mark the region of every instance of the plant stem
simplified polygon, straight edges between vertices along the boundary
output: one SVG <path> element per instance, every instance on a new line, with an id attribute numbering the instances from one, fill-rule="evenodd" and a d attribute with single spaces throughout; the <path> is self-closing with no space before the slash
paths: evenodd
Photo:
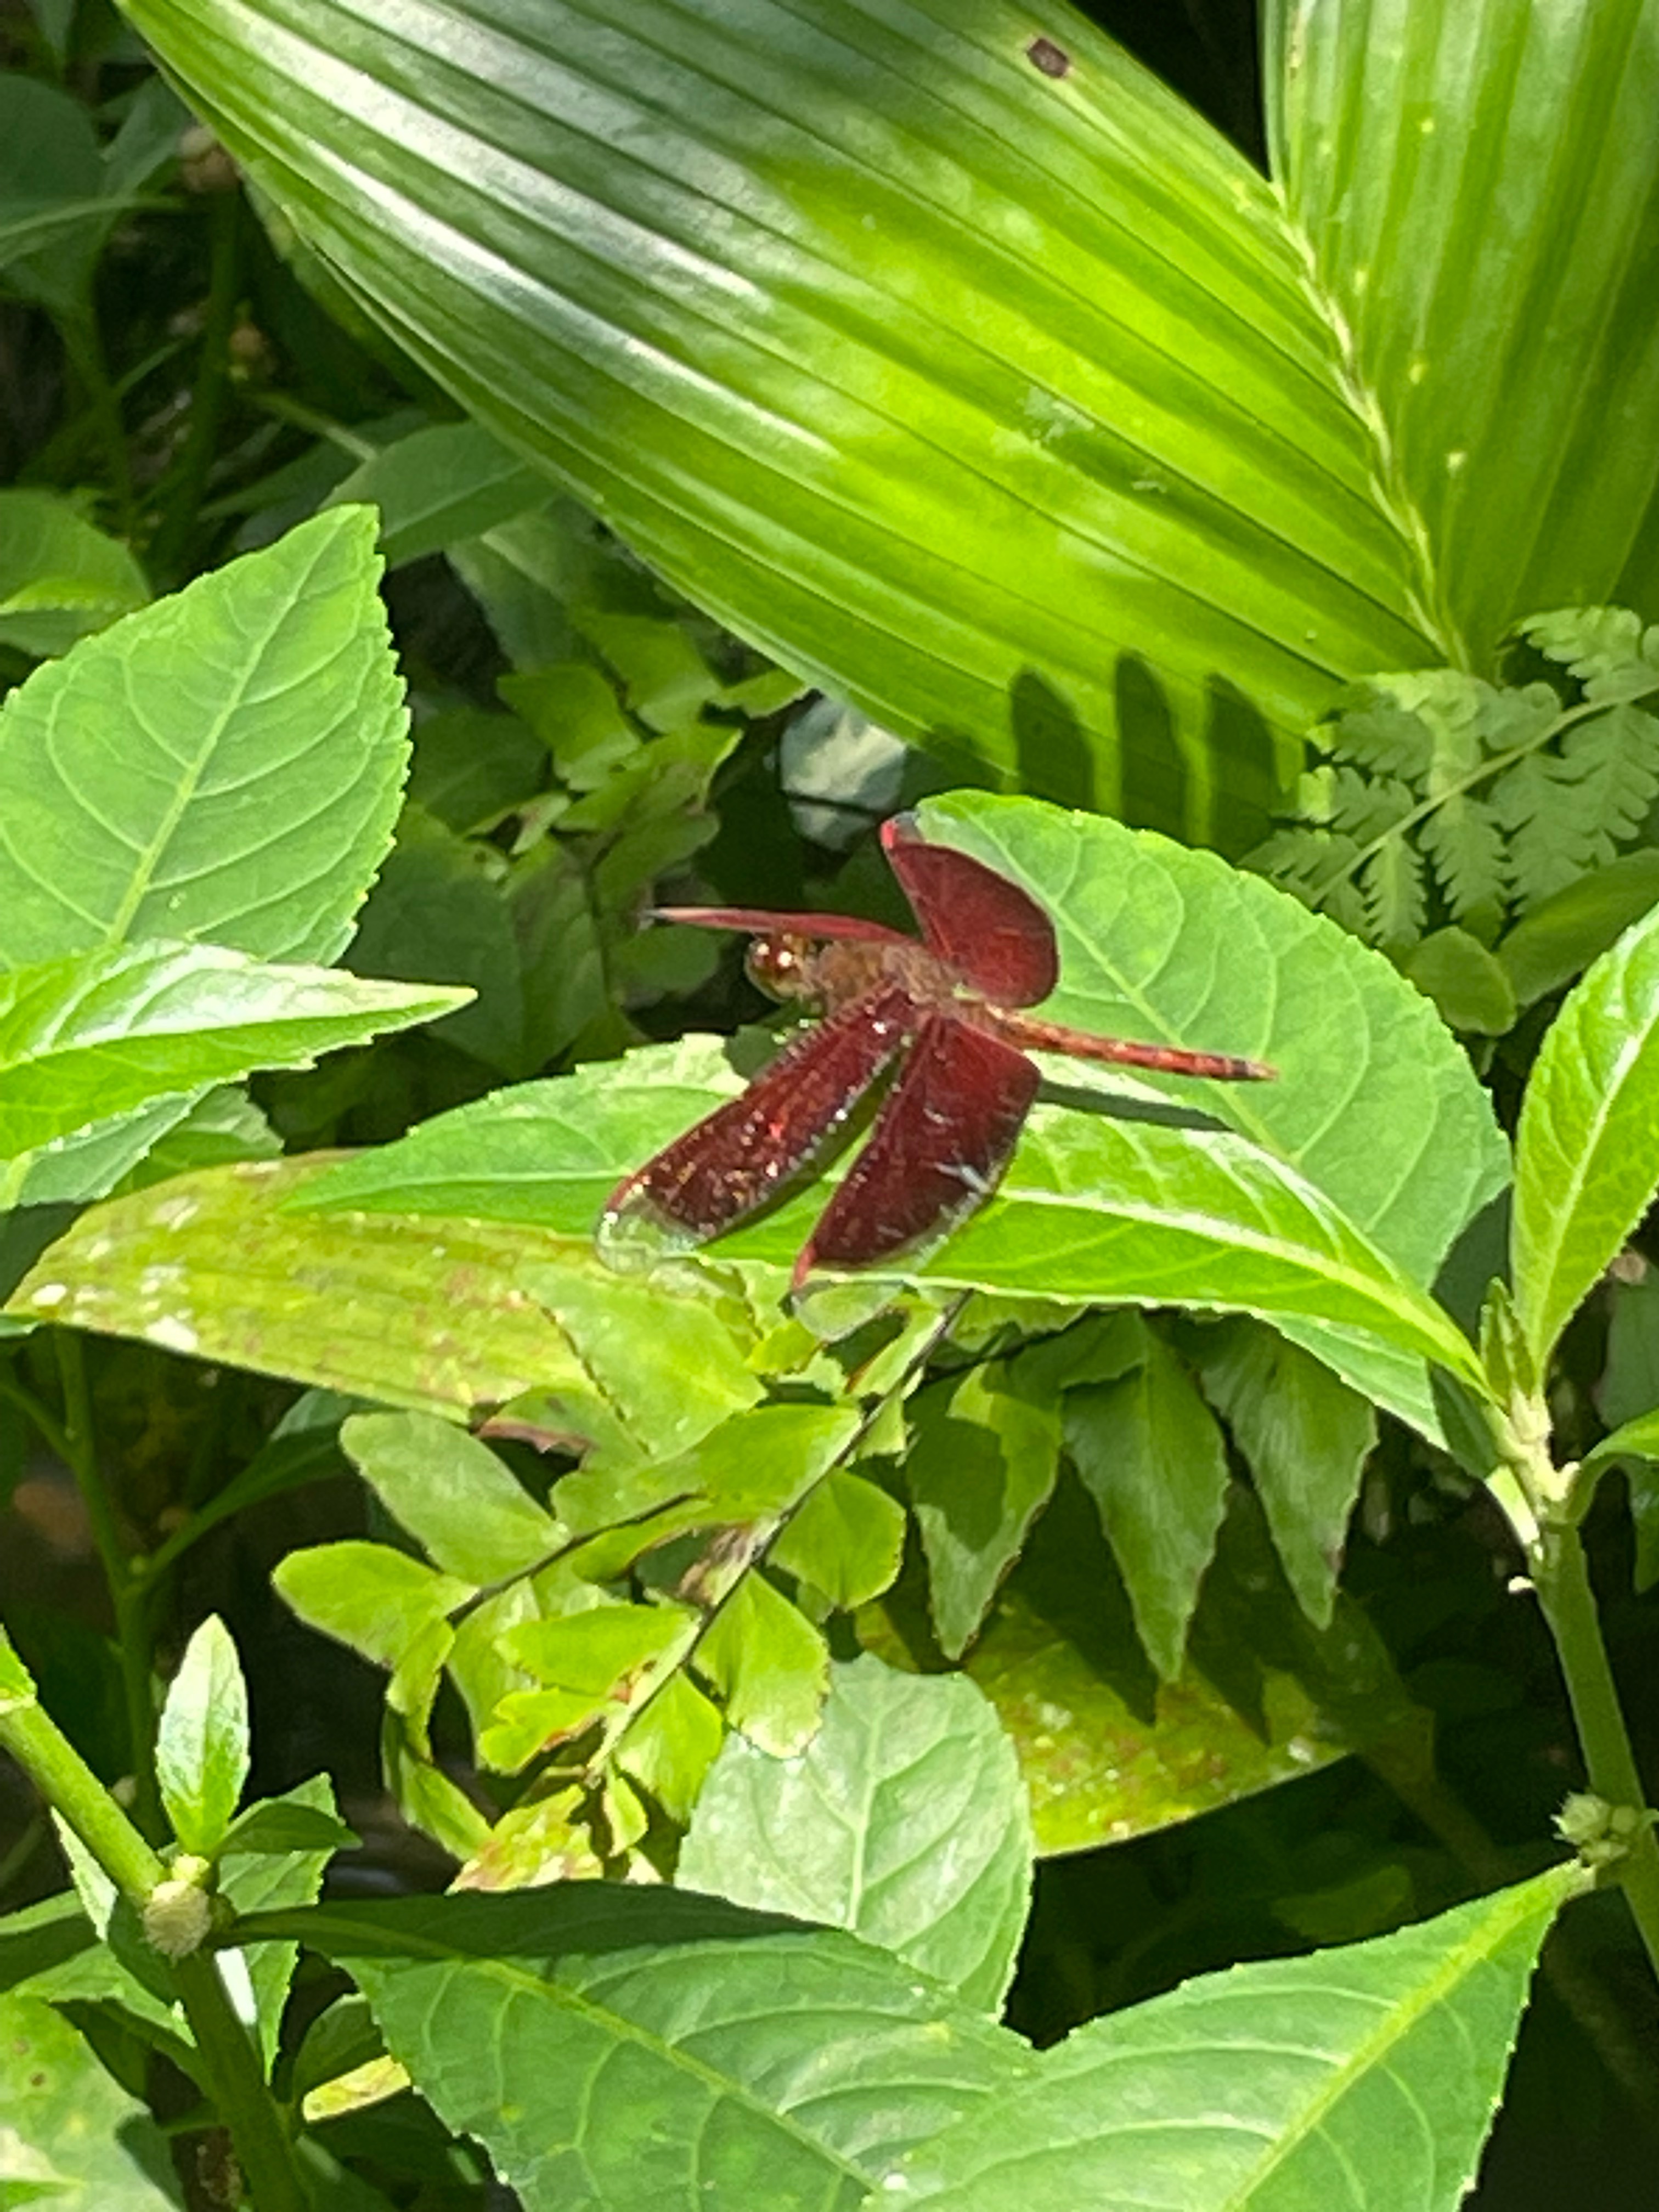
<path id="1" fill-rule="evenodd" d="M 287 2124 L 265 2084 L 255 2043 L 234 2011 L 212 1954 L 203 1952 L 174 1961 L 173 1972 L 191 2032 L 204 2080 L 219 2119 L 227 2129 L 249 2190 L 250 2201 L 262 2212 L 311 2212 Z"/>
<path id="2" fill-rule="evenodd" d="M 64 317 L 59 326 L 67 355 L 85 392 L 89 412 L 102 447 L 120 533 L 130 541 L 136 536 L 137 513 L 126 434 L 119 402 L 107 370 L 94 309 L 89 298 L 82 311 Z"/>
<path id="3" fill-rule="evenodd" d="M 172 483 L 166 490 L 164 512 L 149 548 L 149 568 L 161 589 L 173 588 L 185 580 L 187 552 L 195 530 L 216 450 L 219 428 L 230 385 L 231 343 L 235 326 L 241 265 L 241 196 L 237 190 L 216 194 L 210 214 L 211 260 L 210 287 L 188 428 Z"/>
<path id="4" fill-rule="evenodd" d="M 155 1838 L 165 1832 L 154 1768 L 155 1717 L 145 1588 L 135 1580 L 119 1535 L 112 1503 L 98 1465 L 94 1425 L 81 1338 L 73 1330 L 58 1330 L 53 1337 L 64 1391 L 63 1448 L 86 1507 L 92 1534 L 104 1569 L 114 1614 L 134 1782 L 134 1814 L 140 1830 Z"/>
<path id="5" fill-rule="evenodd" d="M 1547 1523 L 1533 1559 L 1534 1583 L 1563 1673 L 1592 1790 L 1611 1806 L 1642 1809 L 1646 1797 L 1625 1723 L 1603 1638 L 1582 1542 L 1577 1528 L 1554 1520 Z M 1650 1826 L 1638 1830 L 1620 1867 L 1620 1879 L 1656 1976 L 1659 1972 L 1659 1847 Z"/>
<path id="6" fill-rule="evenodd" d="M 16 1699 L 0 1698 L 0 1744 L 28 1775 L 43 1799 L 60 1814 L 120 1891 L 140 1910 L 167 1869 L 78 1753 L 33 1696 Z M 15 1659 L 9 1640 L 0 1629 L 0 1654 Z"/>
<path id="7" fill-rule="evenodd" d="M 266 2088 L 255 2044 L 235 2014 L 212 1954 L 201 1952 L 173 1961 L 171 1972 L 191 2029 L 196 2062 L 217 2120 L 226 2127 L 258 2212 L 307 2212 L 308 2203 L 283 2115 Z M 34 1697 L 0 1694 L 0 1747 L 10 1753 L 141 1917 L 167 1869 Z M 22 1674 L 9 1641 L 0 1630 L 0 1675 Z"/>

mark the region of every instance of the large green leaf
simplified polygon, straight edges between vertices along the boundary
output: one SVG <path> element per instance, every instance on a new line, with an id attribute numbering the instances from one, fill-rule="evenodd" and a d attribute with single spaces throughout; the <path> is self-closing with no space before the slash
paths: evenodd
<path id="1" fill-rule="evenodd" d="M 783 659 L 994 775 L 1165 824 L 1216 830 L 1213 791 L 1259 804 L 1272 782 L 1251 711 L 1293 731 L 1328 702 L 1334 678 L 1475 653 L 1531 606 L 1653 587 L 1659 369 L 1644 236 L 1655 196 L 1653 0 L 1528 9 L 1445 0 L 1271 11 L 1267 89 L 1285 197 L 1094 28 L 1058 5 L 1041 22 L 1060 67 L 1037 66 L 1030 14 L 1000 0 L 447 0 L 410 15 L 315 0 L 127 0 L 129 15 L 298 230 L 372 312 L 490 427 L 542 460 L 695 596 Z"/>
<path id="2" fill-rule="evenodd" d="M 167 2140 L 144 2106 L 126 2092 L 100 2062 L 91 2045 L 52 2004 L 27 1994 L 0 1996 L 0 2032 L 8 2062 L 0 2074 L 0 2202 L 21 2208 L 33 2204 L 58 2208 L 58 2212 L 175 2212 L 185 2201 L 170 2165 Z"/>
<path id="3" fill-rule="evenodd" d="M 1208 1567 L 1224 1514 L 1228 1480 L 1225 1446 L 1218 1424 L 1182 1361 L 1161 1338 L 1145 1329 L 1139 1364 L 1122 1379 L 1076 1388 L 1066 1395 L 1066 1440 L 1073 1462 L 1096 1504 L 1125 1582 L 1140 1639 L 1162 1681 L 1171 1681 L 1179 1673 L 1200 1581 Z"/>
<path id="4" fill-rule="evenodd" d="M 1004 0 L 451 0 L 414 15 L 348 9 L 333 0 L 129 0 L 128 15 L 287 218 L 395 336 L 493 429 L 543 460 L 683 587 L 777 657 L 998 778 L 1175 826 L 1206 826 L 1213 773 L 1259 805 L 1275 781 L 1258 714 L 1280 732 L 1305 723 L 1341 675 L 1436 658 L 1413 533 L 1376 484 L 1376 438 L 1274 191 L 1243 156 L 1083 19 L 1051 9 L 1042 27 L 1070 57 L 1062 77 L 1036 66 L 1031 16 Z"/>
<path id="5" fill-rule="evenodd" d="M 1509 0 L 1370 0 L 1363 6 L 1272 0 L 1267 80 L 1274 167 L 1344 342 L 1354 391 L 1378 424 L 1378 489 L 1425 549 L 1425 583 L 1451 657 L 1483 664 L 1504 629 L 1535 608 L 1609 600 L 1651 609 L 1659 589 L 1659 302 L 1651 252 L 1659 210 L 1659 10 L 1651 0 L 1565 0 L 1542 9 Z"/>
<path id="6" fill-rule="evenodd" d="M 1512 1262 L 1516 1309 L 1538 1381 L 1563 1328 L 1644 1212 L 1659 1182 L 1659 908 L 1655 908 L 1597 961 L 1567 1000 L 1544 1042 L 1528 1081 L 1517 1132 Z"/>
<path id="7" fill-rule="evenodd" d="M 1340 2212 L 1455 2212 L 1468 2189 L 1499 2094 L 1538 1951 L 1558 1906 L 1585 1878 L 1569 1866 L 1388 1936 L 1296 1960 L 1258 1961 L 1197 1978 L 1153 2001 L 1086 2026 L 1043 2059 L 1040 2073 L 909 2155 L 900 2200 L 939 2212 L 986 2212 L 986 2207 L 1032 2203 L 1127 2212 L 1152 2205 L 1268 2212 L 1316 2206 Z"/>
<path id="8" fill-rule="evenodd" d="M 346 1968 L 367 1996 L 387 2045 L 448 2126 L 477 2136 L 527 2212 L 660 2212 L 666 2203 L 788 2212 L 854 2212 L 903 2151 L 1019 2080 L 1033 2065 L 1028 2049 L 898 1959 L 836 1930 L 817 1929 L 685 1892 L 571 1881 L 516 1896 L 412 1898 L 265 1916 L 257 1934 L 293 1936 Z"/>

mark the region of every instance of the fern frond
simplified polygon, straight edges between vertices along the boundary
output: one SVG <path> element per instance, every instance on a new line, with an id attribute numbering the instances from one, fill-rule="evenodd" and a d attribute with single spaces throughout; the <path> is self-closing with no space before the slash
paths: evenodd
<path id="1" fill-rule="evenodd" d="M 1307 903 L 1316 904 L 1318 887 L 1329 878 L 1340 877 L 1358 856 L 1355 842 L 1318 825 L 1300 824 L 1276 830 L 1249 855 L 1249 866 Z"/>
<path id="2" fill-rule="evenodd" d="M 1432 866 L 1436 880 L 1455 921 L 1496 927 L 1508 902 L 1509 875 L 1505 843 L 1499 823 L 1491 803 L 1465 793 L 1452 793 L 1421 825 L 1419 840 Z"/>
<path id="3" fill-rule="evenodd" d="M 1492 787 L 1492 804 L 1497 818 L 1508 834 L 1512 902 L 1523 913 L 1588 872 L 1592 866 L 1596 825 L 1593 803 L 1568 776 L 1559 758 L 1537 752 L 1519 761 L 1499 777 Z"/>
<path id="4" fill-rule="evenodd" d="M 1423 861 L 1417 849 L 1407 839 L 1390 839 L 1363 865 L 1358 885 L 1364 902 L 1367 937 L 1376 945 L 1404 948 L 1423 934 L 1427 907 Z"/>
<path id="5" fill-rule="evenodd" d="M 1418 796 L 1408 783 L 1393 777 L 1368 777 L 1357 769 L 1343 764 L 1336 766 L 1332 781 L 1330 827 L 1363 845 L 1382 835 L 1412 811 Z"/>
<path id="6" fill-rule="evenodd" d="M 1592 702 L 1632 700 L 1659 687 L 1659 624 L 1645 628 L 1634 612 L 1626 609 L 1599 607 L 1563 610 L 1534 617 L 1522 625 L 1522 635 L 1548 659 L 1563 665 L 1585 687 L 1586 697 Z"/>
<path id="7" fill-rule="evenodd" d="M 1577 781 L 1597 820 L 1595 864 L 1612 859 L 1615 845 L 1633 839 L 1644 824 L 1659 787 L 1659 720 L 1632 705 L 1621 703 L 1571 732 L 1562 744 L 1562 759 L 1569 777 Z"/>
<path id="8" fill-rule="evenodd" d="M 1420 796 L 1449 787 L 1476 769 L 1485 752 L 1492 749 L 1482 740 L 1492 714 L 1492 703 L 1502 696 L 1491 685 L 1453 669 L 1408 672 L 1384 679 L 1400 702 L 1413 713 L 1429 750 L 1419 782 Z"/>
<path id="9" fill-rule="evenodd" d="M 1334 715 L 1315 733 L 1316 740 L 1330 751 L 1364 769 L 1405 779 L 1420 792 L 1433 759 L 1433 744 L 1414 703 L 1400 694 L 1418 679 L 1410 672 L 1397 676 L 1386 676 L 1352 688 L 1346 696 L 1353 703 L 1340 707 Z"/>
<path id="10" fill-rule="evenodd" d="M 1536 650 L 1571 674 L 1583 696 L 1552 680 L 1504 688 L 1449 668 L 1382 674 L 1349 690 L 1340 708 L 1310 734 L 1318 754 L 1297 782 L 1295 823 L 1268 841 L 1250 860 L 1306 901 L 1397 956 L 1431 928 L 1457 927 L 1489 947 L 1509 922 L 1615 858 L 1644 836 L 1659 812 L 1659 708 L 1647 714 L 1632 702 L 1659 694 L 1659 629 L 1620 610 L 1595 609 L 1539 615 L 1525 629 Z"/>

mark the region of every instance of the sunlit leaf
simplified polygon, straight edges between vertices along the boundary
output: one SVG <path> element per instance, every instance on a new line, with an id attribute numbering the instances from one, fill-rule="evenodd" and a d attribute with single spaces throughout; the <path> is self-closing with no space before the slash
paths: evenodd
<path id="1" fill-rule="evenodd" d="M 494 1452 L 449 1423 L 426 1415 L 355 1415 L 341 1429 L 340 1446 L 378 1495 L 389 1513 L 425 1550 L 435 1565 L 465 1580 L 483 1584 L 523 1571 L 553 1552 L 563 1535 L 558 1523 L 536 1504 Z"/>
<path id="2" fill-rule="evenodd" d="M 294 1935 L 349 1972 L 368 1999 L 386 2042 L 448 2127 L 477 2136 L 527 2212 L 566 2212 L 585 2195 L 614 2212 L 659 2212 L 668 2195 L 766 2206 L 766 2212 L 854 2212 L 903 2151 L 1024 2077 L 1033 2064 L 1026 2047 L 900 1961 L 837 1930 L 815 1930 L 685 1892 L 578 1882 L 517 1896 L 408 1898 L 273 1916 L 266 1932 Z"/>
<path id="3" fill-rule="evenodd" d="M 195 1630 L 169 1687 L 158 1726 L 155 1747 L 156 1778 L 164 1806 L 180 1847 L 187 1852 L 211 1857 L 223 1842 L 248 1777 L 250 1764 L 246 1688 L 232 1637 L 219 1617 L 212 1614 Z"/>
<path id="4" fill-rule="evenodd" d="M 758 1571 L 752 1570 L 743 1575 L 702 1637 L 696 1650 L 696 1666 L 720 1695 L 728 1723 L 760 1749 L 784 1759 L 802 1752 L 817 1730 L 829 1681 L 829 1654 L 821 1632 Z"/>
<path id="5" fill-rule="evenodd" d="M 458 994 L 443 988 L 373 983 L 335 969 L 261 963 L 216 945 L 144 941 L 83 952 L 68 957 L 0 971 L 0 1156 L 16 1176 L 30 1154 L 173 1095 L 187 1099 L 262 1066 L 310 1066 L 318 1054 L 429 1018 L 455 1004 Z"/>
<path id="6" fill-rule="evenodd" d="M 833 1668 L 822 1729 L 800 1759 L 780 1760 L 732 1736 L 710 1773 L 678 1858 L 680 1885 L 853 1931 L 919 1966 L 989 2012 L 1004 1996 L 1025 1923 L 1031 1850 L 1029 1811 L 1016 1760 L 990 1707 L 963 1677 L 903 1675 L 868 1657 Z"/>
<path id="7" fill-rule="evenodd" d="M 904 2202 L 947 2212 L 1019 2201 L 1098 2207 L 1296 2204 L 1454 2212 L 1472 2184 L 1484 2138 L 1498 2102 L 1538 1952 L 1559 1905 L 1587 1880 L 1573 1867 L 1556 1869 L 1392 1935 L 1294 1960 L 1255 1961 L 1194 1979 L 1151 2002 L 1088 2023 L 1044 2057 L 1038 2076 L 912 2152 L 904 2169 Z"/>
<path id="8" fill-rule="evenodd" d="M 994 0 L 904 12 L 860 7 L 825 25 L 782 5 L 698 14 L 650 0 L 615 18 L 568 6 L 532 21 L 452 9 L 465 52 L 437 28 L 350 24 L 325 0 L 274 13 L 132 0 L 131 16 L 235 153 L 369 309 L 491 429 L 537 457 L 684 589 L 774 657 L 855 700 L 885 726 L 1048 793 L 1193 829 L 1224 830 L 1218 793 L 1259 809 L 1278 779 L 1273 732 L 1299 729 L 1340 673 L 1419 662 L 1435 651 L 1407 531 L 1376 486 L 1373 439 L 1274 193 L 1246 159 L 1079 15 L 1050 20 L 1072 62 L 1062 81 L 1033 65 L 1029 27 Z"/>
<path id="9" fill-rule="evenodd" d="M 208 939 L 261 960 L 327 961 L 347 942 L 356 909 L 390 842 L 406 758 L 406 716 L 377 586 L 373 516 L 357 507 L 321 517 L 92 637 L 11 693 L 0 710 L 0 962 L 13 967 L 137 939 Z"/>
<path id="10" fill-rule="evenodd" d="M 1532 1068 L 1518 1125 L 1512 1257 L 1516 1302 L 1539 1382 L 1562 1330 L 1645 1209 L 1659 1181 L 1659 908 L 1630 928 L 1595 964 L 1565 1003 Z"/>

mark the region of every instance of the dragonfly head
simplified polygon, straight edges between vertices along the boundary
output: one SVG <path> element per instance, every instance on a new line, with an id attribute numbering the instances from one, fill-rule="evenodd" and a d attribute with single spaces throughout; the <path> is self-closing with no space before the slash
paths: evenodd
<path id="1" fill-rule="evenodd" d="M 745 964 L 751 980 L 771 996 L 785 1000 L 811 995 L 816 988 L 814 940 L 805 936 L 787 932 L 757 935 L 749 945 Z"/>

